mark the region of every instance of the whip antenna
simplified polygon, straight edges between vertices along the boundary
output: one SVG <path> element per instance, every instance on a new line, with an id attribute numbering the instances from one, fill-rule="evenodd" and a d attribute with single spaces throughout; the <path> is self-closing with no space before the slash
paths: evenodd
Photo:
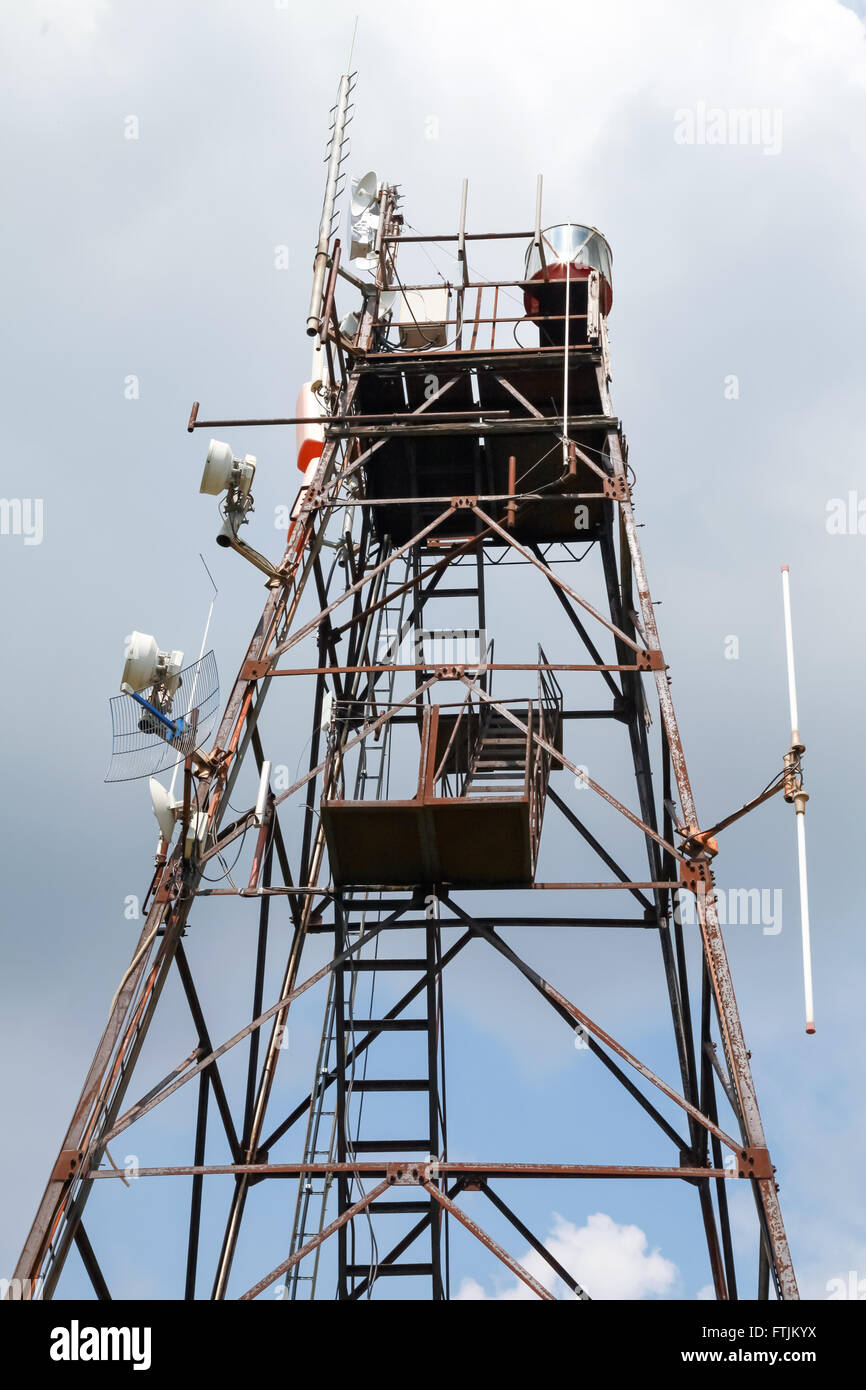
<path id="1" fill-rule="evenodd" d="M 791 748 L 785 759 L 785 798 L 794 804 L 796 815 L 799 874 L 806 1029 L 807 1034 L 815 1034 L 809 911 L 805 834 L 805 805 L 809 795 L 802 786 L 801 758 L 805 748 L 800 739 L 796 689 L 789 579 L 789 567 L 785 564 L 782 568 L 782 580 L 791 729 Z"/>

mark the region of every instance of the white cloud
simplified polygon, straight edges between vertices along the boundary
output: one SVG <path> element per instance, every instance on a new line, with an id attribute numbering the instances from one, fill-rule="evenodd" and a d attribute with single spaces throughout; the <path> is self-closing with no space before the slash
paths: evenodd
<path id="1" fill-rule="evenodd" d="M 669 1294 L 678 1277 L 678 1268 L 656 1249 L 649 1251 L 646 1233 L 635 1225 L 621 1225 L 604 1213 L 589 1215 L 585 1225 L 580 1228 L 556 1214 L 545 1246 L 563 1267 L 569 1271 L 595 1300 L 637 1300 Z M 533 1299 L 537 1296 L 522 1280 L 489 1295 L 475 1279 L 467 1278 L 461 1284 L 457 1298 L 464 1301 Z M 525 1270 L 559 1299 L 573 1299 L 573 1295 L 537 1252 L 530 1250 L 519 1260 Z"/>
<path id="2" fill-rule="evenodd" d="M 486 1300 L 487 1296 L 481 1284 L 471 1278 L 467 1278 L 462 1281 L 457 1297 L 457 1301 L 481 1301 Z"/>

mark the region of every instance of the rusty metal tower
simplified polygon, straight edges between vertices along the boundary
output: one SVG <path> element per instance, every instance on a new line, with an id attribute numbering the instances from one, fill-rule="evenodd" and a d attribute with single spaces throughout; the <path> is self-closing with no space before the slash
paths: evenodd
<path id="1" fill-rule="evenodd" d="M 479 1192 L 573 1294 L 592 1298 L 592 1271 L 563 1268 L 519 1213 L 526 1182 L 620 1177 L 692 1187 L 695 1227 L 718 1299 L 798 1295 L 712 886 L 715 842 L 695 808 L 632 506 L 633 474 L 609 394 L 610 250 L 599 231 L 574 224 L 542 229 L 540 187 L 534 227 L 488 234 L 466 231 L 466 186 L 457 227 L 425 237 L 406 228 L 398 188 L 368 177 L 356 189 L 359 244 L 346 256 L 332 226 L 353 77 L 341 81 L 310 315 L 317 365 L 296 416 L 282 420 L 203 421 L 195 404 L 188 429 L 282 425 L 298 428 L 304 476 L 282 556 L 270 561 L 241 539 L 251 475 L 228 454 L 224 542 L 267 574 L 267 596 L 209 749 L 186 750 L 179 838 L 163 837 L 140 935 L 15 1273 L 53 1297 L 74 1244 L 100 1298 L 113 1296 L 84 1223 L 117 1172 L 109 1147 L 187 1084 L 196 1094 L 187 1162 L 140 1168 L 156 1204 L 162 1184 L 192 1179 L 188 1226 L 176 1296 L 250 1299 L 277 1286 L 286 1298 L 393 1296 L 394 1278 L 413 1280 L 414 1297 L 449 1297 L 448 1231 L 461 1222 L 542 1299 L 552 1295 L 460 1206 L 463 1192 Z M 600 1084 L 620 1084 L 663 1137 L 668 1162 L 646 1163 L 636 1144 L 625 1155 L 588 1151 L 586 1133 L 556 1162 L 513 1162 L 501 1152 L 468 1163 L 446 1119 L 444 1020 L 449 964 L 473 941 L 504 957 L 596 1058 Z M 509 927 L 554 924 L 575 935 L 616 926 L 624 960 L 634 931 L 658 938 L 660 1010 L 669 1013 L 680 1074 L 664 1080 L 510 944 Z M 194 978 L 195 958 L 209 949 L 203 927 L 213 897 L 241 899 L 259 918 L 254 978 L 238 980 L 237 1032 L 213 1036 Z M 488 602 L 511 565 L 568 626 L 565 646 L 498 655 L 488 624 Z M 321 1041 L 309 1093 L 287 1112 L 275 1087 L 294 1001 L 317 984 L 326 996 Z M 147 1091 L 134 1084 L 146 1037 L 159 1029 L 161 993 L 176 974 L 190 1009 L 192 1051 Z M 265 1202 L 285 1235 L 285 1257 L 244 1288 L 231 1275 L 248 1216 Z M 591 776 L 590 736 L 601 720 L 621 740 L 635 779 L 628 805 Z M 727 1200 L 730 1182 L 746 1184 L 754 1197 L 757 1285 L 735 1267 Z M 544 830 L 555 817 L 573 849 L 567 862 L 595 856 L 597 877 L 547 880 L 539 875 Z M 262 709 L 290 680 L 312 691 L 307 727 L 294 743 L 285 718 L 266 733 Z M 232 1180 L 212 1263 L 200 1255 L 204 1186 L 222 1174 Z M 274 998 L 264 992 L 277 912 L 289 916 L 289 944 Z M 453 277 L 409 276 L 414 254 L 437 247 L 454 252 Z M 512 277 L 481 277 L 474 264 L 489 243 L 516 257 Z M 646 857 L 646 872 L 622 865 L 624 840 L 608 834 L 612 811 Z M 270 765 L 290 764 L 308 735 L 309 761 L 288 786 L 274 786 Z M 246 1059 L 244 1082 L 233 1095 L 223 1060 L 237 1047 Z M 574 576 L 597 565 L 603 610 Z M 259 795 L 245 806 L 240 769 L 254 762 Z M 787 766 L 769 790 L 791 794 L 799 768 Z M 325 941 L 329 957 L 310 972 L 304 948 Z M 216 1124 L 227 1162 L 205 1162 Z M 677 906 L 694 896 L 698 925 L 686 927 Z M 322 1252 L 335 1262 L 335 1280 L 324 1283 Z M 283 804 L 302 807 L 287 832 Z M 606 808 L 604 828 L 594 827 L 593 807 Z M 579 816 L 566 792 L 582 787 Z M 550 917 L 551 893 L 568 912 Z M 232 873 L 212 880 L 231 853 Z"/>

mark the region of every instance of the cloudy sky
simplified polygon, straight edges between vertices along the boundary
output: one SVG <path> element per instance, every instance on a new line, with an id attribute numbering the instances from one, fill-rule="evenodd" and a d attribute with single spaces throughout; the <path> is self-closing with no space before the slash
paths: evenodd
<path id="1" fill-rule="evenodd" d="M 157 0 L 146 6 L 103 0 L 35 0 L 2 11 L 4 403 L 3 499 L 27 504 L 3 529 L 3 766 L 2 1111 L 7 1134 L 0 1187 L 0 1276 L 11 1272 L 139 926 L 123 909 L 148 884 L 155 833 L 145 783 L 105 787 L 109 697 L 116 689 L 124 633 L 155 631 L 162 645 L 196 651 L 209 598 L 201 551 L 220 585 L 212 638 L 226 688 L 264 601 L 260 576 L 214 546 L 213 501 L 197 494 L 204 439 L 183 428 L 194 397 L 206 416 L 290 414 L 309 365 L 304 325 L 321 195 L 326 121 L 357 13 L 357 104 L 350 172 L 373 168 L 402 187 L 407 221 L 426 232 L 450 229 L 468 177 L 470 230 L 530 225 L 538 171 L 545 175 L 545 219 L 589 222 L 604 230 L 614 250 L 613 395 L 629 439 L 641 533 L 696 798 L 706 824 L 758 792 L 779 765 L 788 737 L 779 565 L 791 564 L 807 779 L 817 1036 L 803 1036 L 793 813 L 775 801 L 723 836 L 719 884 L 781 893 L 781 931 L 733 924 L 725 934 L 802 1291 L 820 1299 L 832 1279 L 866 1279 L 863 1197 L 862 692 L 866 471 L 862 462 L 866 80 L 863 5 L 825 0 L 633 0 L 415 5 L 334 1 L 326 10 L 265 0 Z M 659 1147 L 519 978 L 474 946 L 448 980 L 452 1154 L 649 1162 Z M 522 1212 L 596 1297 L 698 1298 L 710 1282 L 692 1193 L 584 1183 L 521 1194 Z M 650 942 L 513 933 L 516 948 L 672 1081 L 662 974 Z M 189 1197 L 142 1183 L 101 1195 L 87 1224 L 111 1280 L 147 1297 L 178 1296 L 159 1264 Z M 233 1032 L 247 1018 L 252 915 L 197 910 L 188 943 L 215 1034 Z M 274 511 L 298 486 L 289 432 L 232 433 L 234 452 L 259 455 L 252 545 L 278 555 Z M 492 635 L 526 654 L 563 634 L 525 592 L 504 590 L 491 614 Z M 139 1142 L 141 1162 L 190 1161 L 190 1107 L 171 1101 Z M 455 1238 L 453 1272 L 462 1298 L 518 1296 L 480 1246 Z M 287 1245 L 288 1206 L 274 1225 L 257 1209 L 237 1277 L 257 1278 Z M 298 686 L 268 727 L 274 761 L 294 767 L 305 752 L 304 693 Z M 321 997 L 296 1012 L 284 1096 L 307 1090 Z M 155 1079 L 193 1045 L 179 1000 L 166 996 L 164 1029 L 147 1066 Z M 735 1237 L 749 1271 L 755 1250 L 746 1192 L 733 1194 Z M 132 1260 L 119 1235 L 126 1202 L 149 1235 Z M 731 140 L 730 112 L 758 110 L 755 140 Z M 623 776 L 614 754 L 598 745 L 576 759 Z M 215 1198 L 203 1260 L 217 1242 L 228 1190 Z M 545 854 L 568 856 L 569 844 L 555 827 Z M 639 867 L 639 847 L 621 830 L 623 854 Z M 482 275 L 503 269 L 502 252 L 476 267 Z M 70 1289 L 86 1289 L 70 1261 Z"/>

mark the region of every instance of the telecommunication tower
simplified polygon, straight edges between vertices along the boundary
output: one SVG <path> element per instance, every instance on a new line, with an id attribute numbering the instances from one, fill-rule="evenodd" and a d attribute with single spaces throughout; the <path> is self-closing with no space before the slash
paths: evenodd
<path id="1" fill-rule="evenodd" d="M 565 1269 L 520 1214 L 527 1182 L 617 1178 L 693 1188 L 695 1229 L 717 1298 L 799 1296 L 713 892 L 717 829 L 702 829 L 692 794 L 633 510 L 634 475 L 610 397 L 611 250 L 599 230 L 574 223 L 543 227 L 540 179 L 531 227 L 487 234 L 468 230 L 465 183 L 456 228 L 423 236 L 405 225 L 400 190 L 371 173 L 353 182 L 349 250 L 334 233 L 355 75 L 344 76 L 337 96 L 309 319 L 314 365 L 292 418 L 206 421 L 194 404 L 188 429 L 294 427 L 302 479 L 282 555 L 269 560 L 242 537 L 251 514 L 256 460 L 212 438 L 201 490 L 223 497 L 220 541 L 266 575 L 267 596 L 208 750 L 197 738 L 216 684 L 206 656 L 183 681 L 182 658 L 133 633 L 122 688 L 144 742 L 132 751 L 183 771 L 183 796 L 153 791 L 161 837 L 143 925 L 15 1273 L 53 1297 L 74 1244 L 99 1298 L 124 1295 L 109 1285 L 85 1225 L 107 1182 L 121 1178 L 110 1148 L 181 1088 L 191 1085 L 189 1161 L 141 1167 L 137 1178 L 154 1186 L 191 1179 L 188 1231 L 174 1296 L 250 1299 L 277 1288 L 285 1298 L 450 1297 L 449 1233 L 464 1226 L 542 1299 L 557 1278 L 577 1298 L 592 1298 L 592 1270 Z M 472 942 L 504 958 L 556 1013 L 598 1065 L 599 1085 L 621 1086 L 667 1155 L 601 1152 L 602 1137 L 574 1117 L 574 1144 L 557 1162 L 461 1157 L 461 1137 L 447 1127 L 445 1025 L 449 964 Z M 658 1010 L 669 1016 L 678 1074 L 665 1080 L 536 968 L 512 943 L 511 927 L 556 926 L 578 941 L 599 930 L 620 943 L 624 975 L 635 932 L 658 941 Z M 237 980 L 237 1030 L 227 1039 L 211 1035 L 192 967 L 208 947 L 203 925 L 214 897 L 240 898 L 259 919 L 254 977 Z M 318 984 L 325 998 L 321 1040 L 309 1091 L 286 1113 L 276 1085 L 293 1003 Z M 148 1035 L 159 1031 L 161 993 L 176 975 L 190 1008 L 192 1051 L 149 1090 L 133 1084 Z M 517 653 L 488 625 L 491 604 L 514 575 L 539 614 L 555 614 L 569 637 Z M 284 1257 L 243 1288 L 232 1275 L 252 1210 L 264 1207 L 285 1235 Z M 748 1186 L 755 1205 L 756 1279 L 736 1267 L 727 1202 L 731 1182 Z M 293 744 L 286 720 L 264 732 L 263 706 L 288 679 L 311 691 L 306 730 Z M 628 759 L 632 796 L 616 796 L 594 773 L 593 746 L 603 730 Z M 224 1176 L 217 1254 L 206 1269 L 201 1254 L 204 1189 Z M 799 741 L 767 792 L 803 802 Z M 266 995 L 278 911 L 291 930 L 276 995 Z M 483 1193 L 496 1228 L 513 1230 L 508 1249 L 460 1203 L 467 1192 Z M 551 880 L 540 873 L 545 834 L 579 870 Z M 417 257 L 446 249 L 454 273 L 409 275 Z M 309 739 L 308 764 L 285 786 L 271 776 Z M 529 1244 L 551 1276 L 542 1283 L 514 1258 Z M 480 257 L 509 257 L 510 274 L 482 276 Z M 234 1095 L 225 1069 L 241 1049 L 246 1076 Z M 325 941 L 328 959 L 310 972 L 304 947 Z M 244 806 L 241 769 L 253 764 L 257 794 Z M 645 856 L 645 872 L 621 863 L 629 843 Z M 227 1161 L 205 1161 L 215 1130 Z M 603 602 L 586 598 L 592 566 Z M 301 808 L 287 832 L 282 804 Z"/>

